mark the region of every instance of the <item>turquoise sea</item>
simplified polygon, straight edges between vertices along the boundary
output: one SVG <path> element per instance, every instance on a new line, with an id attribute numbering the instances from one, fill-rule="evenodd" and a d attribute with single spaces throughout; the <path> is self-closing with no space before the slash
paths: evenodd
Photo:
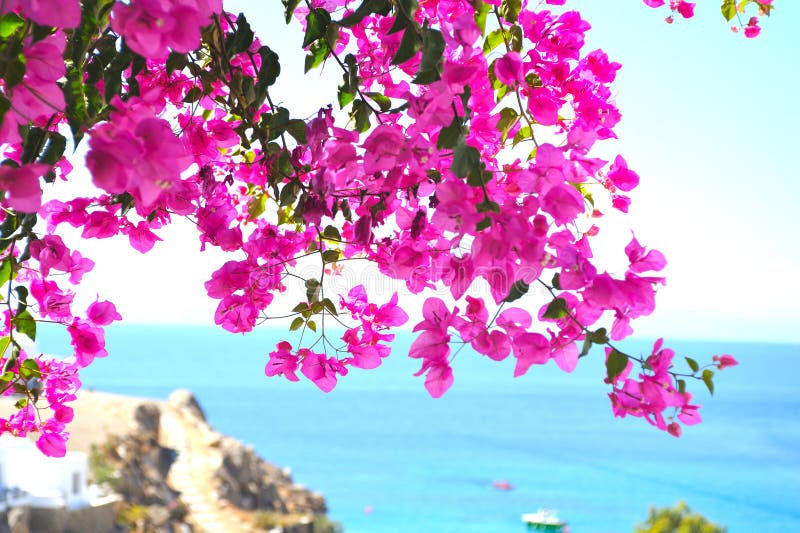
<path id="1" fill-rule="evenodd" d="M 719 353 L 732 353 L 742 364 L 719 373 L 715 398 L 711 398 L 700 382 L 694 387 L 705 423 L 686 429 L 679 440 L 656 430 L 640 419 L 613 419 L 603 383 L 602 353 L 595 351 L 569 376 L 553 366 L 535 367 L 523 378 L 511 379 L 513 361 L 496 363 L 463 349 L 455 361 L 455 386 L 439 401 L 428 398 L 421 379 L 412 377 L 418 363 L 404 356 L 412 336 L 399 335 L 393 354 L 377 371 L 352 371 L 330 395 L 307 383 L 295 384 L 263 376 L 263 366 L 280 333 L 265 329 L 238 337 L 213 328 L 178 326 L 121 326 L 108 329 L 109 358 L 97 361 L 81 375 L 86 388 L 165 399 L 174 388 L 192 388 L 216 428 L 254 446 L 270 462 L 292 468 L 295 480 L 326 495 L 331 517 L 342 522 L 347 533 L 418 532 L 523 532 L 520 515 L 544 507 L 555 508 L 573 532 L 627 532 L 646 518 L 649 505 L 670 506 L 681 500 L 734 533 L 800 531 L 800 345 L 687 342 L 666 342 L 680 353 L 704 361 Z M 67 353 L 67 338 L 62 330 L 42 328 L 39 345 L 46 352 Z M 507 480 L 514 488 L 503 492 L 492 487 L 495 480 Z M 627 348 L 639 354 L 648 350 L 648 343 L 632 343 Z"/>

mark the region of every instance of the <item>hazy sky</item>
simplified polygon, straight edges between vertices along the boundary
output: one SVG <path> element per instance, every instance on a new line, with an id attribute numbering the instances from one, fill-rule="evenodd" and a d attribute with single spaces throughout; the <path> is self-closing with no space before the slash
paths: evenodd
<path id="1" fill-rule="evenodd" d="M 719 13 L 719 0 L 699 0 L 694 19 L 669 25 L 662 21 L 667 12 L 649 9 L 639 1 L 568 0 L 567 5 L 579 10 L 593 26 L 588 46 L 606 50 L 611 58 L 624 64 L 614 88 L 623 120 L 616 130 L 621 140 L 609 149 L 622 154 L 643 180 L 634 192 L 630 216 L 610 220 L 619 230 L 608 232 L 609 251 L 630 236 L 627 228 L 634 228 L 641 243 L 660 249 L 668 258 L 668 285 L 659 291 L 656 314 L 633 325 L 640 335 L 676 338 L 717 338 L 800 341 L 800 287 L 800 257 L 796 206 L 800 193 L 795 157 L 800 150 L 797 59 L 798 43 L 796 24 L 800 17 L 800 1 L 776 0 L 775 14 L 763 23 L 763 35 L 751 41 L 730 32 Z M 90 293 L 114 298 L 127 321 L 212 323 L 216 301 L 209 301 L 202 284 L 224 259 L 219 255 L 198 254 L 198 238 L 184 227 L 160 232 L 164 239 L 152 253 L 139 257 L 123 242 L 80 243 L 79 249 L 97 261 L 96 271 L 85 278 Z M 264 2 L 225 2 L 228 11 L 244 11 L 262 40 L 279 53 L 283 72 L 272 97 L 285 102 L 295 116 L 306 116 L 332 99 L 342 74 L 331 66 L 303 77 L 300 26 L 285 27 L 279 1 Z"/>

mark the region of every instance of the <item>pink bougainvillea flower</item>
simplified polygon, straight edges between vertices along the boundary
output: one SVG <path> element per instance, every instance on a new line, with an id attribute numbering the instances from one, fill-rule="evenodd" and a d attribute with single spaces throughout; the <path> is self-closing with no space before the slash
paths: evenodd
<path id="1" fill-rule="evenodd" d="M 290 343 L 283 341 L 276 346 L 276 350 L 269 353 L 269 360 L 265 367 L 265 376 L 271 376 L 282 375 L 291 381 L 299 381 L 296 372 L 298 365 L 299 357 L 292 353 L 292 347 Z"/>
<path id="2" fill-rule="evenodd" d="M 628 168 L 625 160 L 622 156 L 617 155 L 608 172 L 608 180 L 618 189 L 625 192 L 633 190 L 639 184 L 639 176 Z"/>
<path id="3" fill-rule="evenodd" d="M 516 52 L 509 52 L 495 62 L 494 67 L 495 74 L 498 80 L 504 84 L 513 87 L 520 83 L 524 77 L 522 60 L 520 54 Z"/>
<path id="4" fill-rule="evenodd" d="M 79 0 L 28 0 L 20 3 L 22 3 L 24 14 L 29 17 L 37 23 L 41 25 L 67 29 L 76 27 L 80 24 L 81 18 L 81 6 Z"/>
<path id="5" fill-rule="evenodd" d="M 71 339 L 71 344 L 74 348 L 76 360 L 81 367 L 86 367 L 97 357 L 106 357 L 108 354 L 105 348 L 104 329 L 76 319 L 67 329 Z"/>
<path id="6" fill-rule="evenodd" d="M 711 358 L 717 365 L 717 369 L 722 370 L 728 367 L 737 366 L 739 363 L 735 358 L 730 355 L 725 354 L 725 355 L 718 356 L 716 355 Z"/>
<path id="7" fill-rule="evenodd" d="M 39 179 L 51 169 L 48 165 L 40 164 L 29 164 L 16 168 L 6 165 L 0 165 L 0 190 L 6 191 L 6 196 L 2 203 L 13 209 L 27 213 L 36 213 L 41 206 L 42 191 Z"/>
<path id="8" fill-rule="evenodd" d="M 98 301 L 91 303 L 87 310 L 87 316 L 90 321 L 96 325 L 101 326 L 105 326 L 109 325 L 116 320 L 122 320 L 122 316 L 118 312 L 114 304 L 108 301 Z"/>

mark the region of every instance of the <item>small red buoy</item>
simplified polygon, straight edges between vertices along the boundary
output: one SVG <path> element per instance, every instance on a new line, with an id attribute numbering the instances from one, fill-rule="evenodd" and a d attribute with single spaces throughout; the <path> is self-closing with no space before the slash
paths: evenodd
<path id="1" fill-rule="evenodd" d="M 504 480 L 495 480 L 492 485 L 495 489 L 504 491 L 508 491 L 513 489 L 513 486 L 508 481 Z"/>

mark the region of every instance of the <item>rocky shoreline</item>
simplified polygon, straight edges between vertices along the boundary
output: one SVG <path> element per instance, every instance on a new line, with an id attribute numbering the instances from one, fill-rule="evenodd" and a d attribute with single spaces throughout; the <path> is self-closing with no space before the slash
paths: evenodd
<path id="1" fill-rule="evenodd" d="M 75 421 L 70 449 L 89 453 L 90 477 L 120 497 L 116 531 L 159 532 L 241 532 L 265 530 L 293 533 L 326 533 L 340 531 L 339 527 L 327 520 L 325 497 L 293 482 L 288 471 L 267 463 L 250 447 L 213 429 L 206 420 L 202 409 L 190 391 L 177 390 L 165 401 L 151 400 L 85 391 L 75 404 Z"/>

